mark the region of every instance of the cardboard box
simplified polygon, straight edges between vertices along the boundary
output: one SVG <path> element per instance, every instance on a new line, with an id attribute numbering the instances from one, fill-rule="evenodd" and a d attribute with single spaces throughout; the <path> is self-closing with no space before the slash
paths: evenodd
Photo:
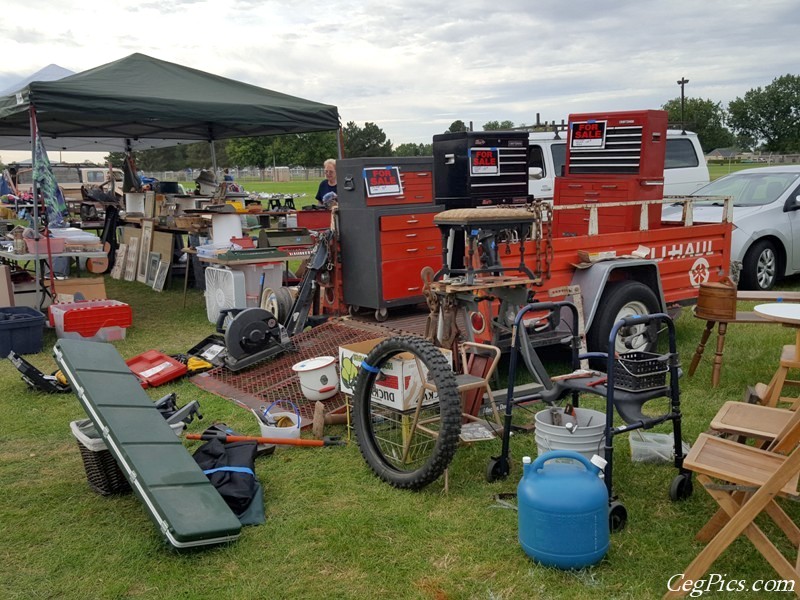
<path id="1" fill-rule="evenodd" d="M 374 402 L 402 412 L 415 409 L 419 391 L 422 386 L 419 369 L 412 353 L 402 353 L 389 360 L 381 370 L 381 375 L 372 390 L 372 398 Z M 378 338 L 339 347 L 340 383 L 340 391 L 352 396 L 362 362 L 371 349 L 386 338 Z M 428 406 L 438 402 L 438 393 L 426 390 L 423 406 Z M 440 349 L 452 369 L 452 352 L 447 349 Z M 423 376 L 427 377 L 427 370 L 422 364 Z"/>
<path id="2" fill-rule="evenodd" d="M 79 300 L 102 300 L 107 299 L 106 291 L 103 277 L 81 277 L 62 280 L 55 280 L 56 303 L 67 303 Z"/>

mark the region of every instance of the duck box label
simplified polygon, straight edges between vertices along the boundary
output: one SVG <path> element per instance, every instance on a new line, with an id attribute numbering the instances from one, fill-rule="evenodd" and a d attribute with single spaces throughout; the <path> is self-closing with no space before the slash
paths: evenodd
<path id="1" fill-rule="evenodd" d="M 423 389 L 422 382 L 416 360 L 412 353 L 401 353 L 391 359 L 381 368 L 381 372 L 372 390 L 372 400 L 376 403 L 400 411 L 413 410 Z M 341 392 L 352 395 L 361 368 L 361 364 L 371 350 L 386 338 L 378 338 L 339 347 L 340 381 Z M 438 400 L 438 393 L 426 389 L 424 393 L 423 406 L 435 404 Z M 452 352 L 447 349 L 440 349 L 451 367 L 452 369 Z M 420 363 L 423 372 L 422 376 L 427 378 L 427 369 Z"/>

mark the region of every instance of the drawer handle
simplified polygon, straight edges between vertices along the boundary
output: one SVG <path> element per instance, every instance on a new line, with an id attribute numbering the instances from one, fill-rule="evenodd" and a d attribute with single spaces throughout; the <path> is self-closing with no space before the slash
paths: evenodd
<path id="1" fill-rule="evenodd" d="M 580 189 L 584 186 L 581 184 L 568 184 L 568 187 L 571 189 Z"/>
<path id="2" fill-rule="evenodd" d="M 431 175 L 431 173 L 429 172 L 417 172 L 417 177 L 427 177 Z"/>
<path id="3" fill-rule="evenodd" d="M 418 252 L 419 249 L 417 248 L 410 248 L 405 250 L 407 251 L 405 252 L 409 253 L 413 253 Z"/>
<path id="4" fill-rule="evenodd" d="M 405 199 L 405 196 L 403 195 L 398 195 L 393 197 L 396 197 L 394 198 L 401 199 Z"/>
<path id="5" fill-rule="evenodd" d="M 406 237 L 409 238 L 413 238 L 417 237 L 418 234 L 406 234 Z"/>
<path id="6" fill-rule="evenodd" d="M 599 192 L 595 191 L 586 191 L 585 194 L 587 196 L 599 196 Z"/>
<path id="7" fill-rule="evenodd" d="M 424 199 L 424 196 L 422 195 L 415 195 L 414 198 L 417 199 Z"/>
<path id="8" fill-rule="evenodd" d="M 406 291 L 416 291 L 420 290 L 420 287 L 411 287 L 406 289 L 408 290 Z"/>
<path id="9" fill-rule="evenodd" d="M 611 185 L 612 184 L 604 184 L 606 185 L 601 185 L 601 188 L 604 189 L 616 189 L 619 187 L 615 184 Z"/>
<path id="10" fill-rule="evenodd" d="M 411 219 L 407 220 L 407 223 L 412 224 L 420 223 L 419 222 L 419 220 L 415 219 Z"/>

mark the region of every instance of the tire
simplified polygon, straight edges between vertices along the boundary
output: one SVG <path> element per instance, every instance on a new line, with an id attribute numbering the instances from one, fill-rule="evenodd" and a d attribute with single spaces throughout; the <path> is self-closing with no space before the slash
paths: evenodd
<path id="1" fill-rule="evenodd" d="M 625 316 L 653 314 L 660 311 L 660 304 L 655 294 L 648 286 L 636 281 L 626 280 L 608 285 L 602 296 L 599 307 L 587 336 L 587 344 L 590 351 L 609 352 L 608 338 L 615 323 Z M 615 352 L 620 353 L 635 351 L 651 351 L 656 345 L 656 323 L 621 329 L 615 344 Z M 627 338 L 633 347 L 626 346 L 623 338 Z M 645 335 L 645 328 L 649 329 Z M 643 334 L 637 336 L 638 331 Z"/>
<path id="2" fill-rule="evenodd" d="M 370 468 L 379 478 L 397 488 L 419 490 L 438 479 L 449 465 L 456 451 L 461 430 L 461 404 L 454 374 L 441 351 L 429 341 L 413 336 L 400 336 L 387 339 L 371 350 L 364 361 L 375 369 L 360 368 L 353 394 L 353 415 L 356 438 L 362 455 Z M 394 356 L 407 351 L 418 357 L 428 370 L 428 378 L 435 386 L 439 396 L 438 405 L 420 410 L 420 419 L 426 419 L 425 428 L 435 431 L 435 436 L 414 426 L 414 411 L 398 412 L 372 399 L 372 392 L 378 377 L 377 371 Z"/>
<path id="3" fill-rule="evenodd" d="M 771 290 L 778 278 L 778 259 L 775 246 L 770 240 L 759 240 L 748 250 L 743 261 L 741 276 L 741 285 L 744 289 L 764 291 Z"/>
<path id="4" fill-rule="evenodd" d="M 282 287 L 274 290 L 275 294 L 278 313 L 275 315 L 280 323 L 286 323 L 288 317 L 294 302 L 291 292 L 288 287 Z"/>

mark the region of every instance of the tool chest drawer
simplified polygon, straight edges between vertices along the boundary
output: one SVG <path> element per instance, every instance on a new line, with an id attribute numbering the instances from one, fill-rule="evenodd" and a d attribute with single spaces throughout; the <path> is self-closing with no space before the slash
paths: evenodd
<path id="1" fill-rule="evenodd" d="M 397 244 L 386 244 L 381 246 L 381 257 L 383 261 L 393 260 L 423 256 L 434 256 L 441 262 L 441 239 L 436 240 L 430 240 L 411 242 L 405 242 Z"/>
<path id="2" fill-rule="evenodd" d="M 441 257 L 428 256 L 405 260 L 394 260 L 383 262 L 381 266 L 383 285 L 383 299 L 388 301 L 405 298 L 422 296 L 422 283 L 421 272 L 424 267 L 429 266 L 436 269 L 441 265 Z"/>
<path id="3" fill-rule="evenodd" d="M 417 244 L 424 241 L 437 240 L 441 241 L 441 231 L 436 227 L 430 227 L 428 228 L 416 228 L 403 231 L 398 231 L 394 230 L 381 232 L 381 243 L 383 246 L 396 243 Z"/>
<path id="4" fill-rule="evenodd" d="M 380 216 L 380 231 L 387 231 L 406 230 L 413 229 L 432 228 L 437 229 L 433 222 L 435 213 L 428 213 L 416 214 L 411 213 L 402 215 Z"/>

